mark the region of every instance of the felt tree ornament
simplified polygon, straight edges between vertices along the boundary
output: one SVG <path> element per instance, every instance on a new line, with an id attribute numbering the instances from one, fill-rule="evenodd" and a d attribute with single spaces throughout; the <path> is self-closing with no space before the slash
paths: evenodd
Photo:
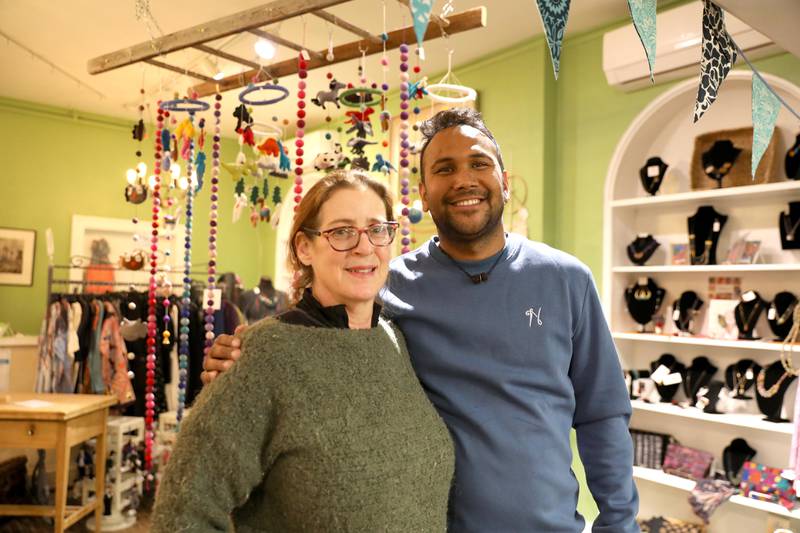
<path id="1" fill-rule="evenodd" d="M 277 207 L 282 201 L 281 195 L 281 191 L 279 186 L 275 186 L 273 190 L 272 199 L 273 204 L 276 208 L 276 212 L 277 211 Z"/>
<path id="2" fill-rule="evenodd" d="M 269 197 L 270 192 L 270 188 L 268 182 L 269 181 L 265 178 L 263 181 L 262 190 L 261 196 L 265 199 Z"/>
<path id="3" fill-rule="evenodd" d="M 258 202 L 260 196 L 260 192 L 258 187 L 257 186 L 253 186 L 250 192 L 250 201 L 252 206 L 256 206 Z"/>
<path id="4" fill-rule="evenodd" d="M 238 195 L 243 195 L 245 191 L 245 185 L 244 178 L 240 178 L 236 184 L 235 189 L 235 194 Z"/>

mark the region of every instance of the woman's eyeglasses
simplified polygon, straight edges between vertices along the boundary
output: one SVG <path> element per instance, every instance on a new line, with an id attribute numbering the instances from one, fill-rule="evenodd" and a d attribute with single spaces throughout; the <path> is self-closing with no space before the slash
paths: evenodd
<path id="1" fill-rule="evenodd" d="M 335 251 L 348 251 L 357 247 L 360 241 L 362 232 L 366 234 L 369 241 L 372 245 L 379 247 L 389 246 L 393 242 L 398 226 L 398 222 L 392 221 L 388 221 L 370 225 L 364 228 L 359 228 L 352 226 L 342 226 L 322 231 L 315 229 L 305 227 L 301 227 L 301 230 L 308 234 L 319 236 L 324 236 Z"/>

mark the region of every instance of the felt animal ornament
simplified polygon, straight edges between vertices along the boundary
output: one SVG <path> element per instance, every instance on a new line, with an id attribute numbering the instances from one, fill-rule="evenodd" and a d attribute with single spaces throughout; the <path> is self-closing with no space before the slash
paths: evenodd
<path id="1" fill-rule="evenodd" d="M 259 200 L 259 217 L 261 222 L 270 222 L 271 215 L 271 211 L 266 202 L 264 198 Z"/>
<path id="2" fill-rule="evenodd" d="M 286 152 L 281 142 L 278 140 L 279 156 L 279 167 L 281 171 L 287 172 L 291 170 L 291 161 Z"/>
<path id="3" fill-rule="evenodd" d="M 427 76 L 415 82 L 409 84 L 408 94 L 410 99 L 421 99 L 428 94 L 427 88 L 428 82 Z"/>
<path id="4" fill-rule="evenodd" d="M 345 114 L 348 118 L 345 123 L 352 125 L 346 132 L 348 134 L 355 131 L 357 136 L 361 138 L 365 138 L 373 135 L 372 128 L 369 117 L 375 111 L 370 106 L 361 111 L 347 111 Z"/>
<path id="5" fill-rule="evenodd" d="M 148 195 L 147 188 L 141 184 L 128 184 L 125 189 L 125 197 L 126 201 L 132 204 L 141 204 L 146 200 Z"/>
<path id="6" fill-rule="evenodd" d="M 181 140 L 180 156 L 185 160 L 189 160 L 191 152 L 191 143 L 195 136 L 195 129 L 193 123 L 189 118 L 185 118 L 176 128 L 174 134 L 176 138 Z"/>
<path id="7" fill-rule="evenodd" d="M 256 147 L 261 154 L 274 156 L 276 157 L 279 156 L 280 150 L 278 144 L 278 142 L 275 138 L 269 137 Z"/>
<path id="8" fill-rule="evenodd" d="M 370 167 L 369 159 L 365 156 L 361 156 L 352 160 L 351 165 L 351 169 L 358 169 L 368 171 Z"/>
<path id="9" fill-rule="evenodd" d="M 121 267 L 130 270 L 137 271 L 143 268 L 145 260 L 145 253 L 141 250 L 136 250 L 130 253 L 126 253 L 119 257 L 119 263 Z"/>
<path id="10" fill-rule="evenodd" d="M 232 213 L 232 222 L 235 223 L 240 219 L 243 210 L 247 204 L 247 198 L 245 194 L 236 193 L 234 196 L 234 203 Z"/>
<path id="11" fill-rule="evenodd" d="M 373 145 L 378 143 L 372 141 L 368 141 L 364 139 L 358 138 L 352 138 L 347 142 L 348 147 L 350 147 L 353 154 L 361 156 L 364 154 L 364 148 L 369 145 Z"/>
<path id="12" fill-rule="evenodd" d="M 145 128 L 143 119 L 140 119 L 133 127 L 132 132 L 132 136 L 134 140 L 138 141 L 142 141 L 144 138 Z"/>
<path id="13" fill-rule="evenodd" d="M 271 217 L 270 224 L 272 228 L 277 230 L 280 220 L 280 214 L 282 209 L 282 205 L 279 201 L 279 203 L 275 204 L 274 214 Z"/>
<path id="14" fill-rule="evenodd" d="M 254 133 L 251 126 L 248 125 L 242 130 L 238 132 L 240 135 L 240 143 L 246 145 L 251 146 L 255 146 L 255 142 Z"/>
<path id="15" fill-rule="evenodd" d="M 235 130 L 238 134 L 243 129 L 243 125 L 250 125 L 253 123 L 253 119 L 249 112 L 247 108 L 244 104 L 241 104 L 234 110 L 233 115 L 237 120 L 237 124 Z"/>
<path id="16" fill-rule="evenodd" d="M 251 207 L 251 208 L 249 220 L 253 228 L 257 228 L 258 223 L 260 218 L 259 210 L 256 206 Z"/>
<path id="17" fill-rule="evenodd" d="M 203 150 L 205 141 L 205 118 L 201 118 L 198 123 L 199 131 L 197 138 L 197 146 L 198 150 Z"/>
<path id="18" fill-rule="evenodd" d="M 343 156 L 341 144 L 336 142 L 332 151 L 319 153 L 314 160 L 314 167 L 317 171 L 333 169 L 337 167 Z"/>
<path id="19" fill-rule="evenodd" d="M 196 172 L 197 180 L 197 184 L 195 188 L 195 194 L 199 192 L 202 188 L 203 184 L 203 177 L 205 172 L 206 166 L 206 154 L 203 152 L 198 152 L 195 158 Z"/>
<path id="20" fill-rule="evenodd" d="M 325 103 L 334 103 L 338 109 L 340 108 L 339 97 L 338 98 L 339 91 L 346 88 L 346 84 L 339 82 L 335 79 L 332 79 L 329 84 L 329 91 L 318 91 L 316 98 L 311 98 L 311 102 L 325 110 Z"/>
<path id="21" fill-rule="evenodd" d="M 388 175 L 390 172 L 395 170 L 391 163 L 387 160 L 385 160 L 381 154 L 377 154 L 375 164 L 374 162 L 371 169 L 373 172 L 378 171 Z"/>

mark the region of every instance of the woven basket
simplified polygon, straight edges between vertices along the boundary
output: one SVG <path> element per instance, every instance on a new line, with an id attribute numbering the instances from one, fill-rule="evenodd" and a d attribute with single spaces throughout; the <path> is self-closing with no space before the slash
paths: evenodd
<path id="1" fill-rule="evenodd" d="M 717 189 L 717 182 L 704 174 L 702 163 L 702 154 L 711 148 L 714 143 L 719 140 L 730 140 L 741 151 L 733 166 L 722 182 L 724 188 L 776 182 L 784 180 L 781 162 L 777 156 L 781 152 L 782 138 L 777 126 L 756 171 L 755 181 L 750 174 L 751 166 L 753 131 L 752 127 L 722 130 L 704 134 L 695 138 L 694 148 L 691 167 L 691 184 L 692 190 Z"/>

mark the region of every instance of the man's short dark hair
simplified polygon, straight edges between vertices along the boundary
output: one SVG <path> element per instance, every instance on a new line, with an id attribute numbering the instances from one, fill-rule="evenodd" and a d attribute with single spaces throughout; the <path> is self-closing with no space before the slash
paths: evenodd
<path id="1" fill-rule="evenodd" d="M 423 162 L 425 150 L 435 135 L 441 131 L 446 129 L 463 125 L 470 126 L 478 130 L 490 140 L 495 147 L 497 159 L 500 166 L 500 170 L 503 171 L 504 167 L 500 148 L 494 137 L 483 121 L 481 113 L 473 109 L 464 107 L 458 107 L 441 111 L 421 124 L 420 128 L 423 138 L 423 144 L 420 153 L 420 176 L 422 181 L 424 181 L 424 167 Z"/>

